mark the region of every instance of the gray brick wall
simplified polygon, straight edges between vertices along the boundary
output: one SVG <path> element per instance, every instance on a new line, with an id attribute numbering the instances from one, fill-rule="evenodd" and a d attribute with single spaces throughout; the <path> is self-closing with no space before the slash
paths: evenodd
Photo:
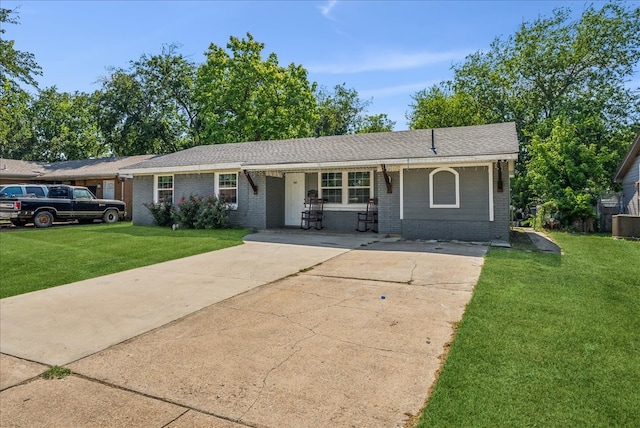
<path id="1" fill-rule="evenodd" d="M 237 210 L 229 212 L 229 220 L 232 225 L 260 230 L 266 229 L 266 197 L 267 193 L 266 186 L 266 177 L 264 173 L 251 171 L 250 174 L 253 181 L 258 187 L 258 193 L 256 196 L 253 190 L 247 179 L 241 171 L 238 176 L 238 206 Z"/>
<path id="2" fill-rule="evenodd" d="M 187 198 L 192 194 L 204 197 L 215 194 L 215 190 L 214 173 L 204 173 L 202 174 L 176 174 L 174 177 L 174 203 L 178 203 L 183 198 Z"/>
<path id="3" fill-rule="evenodd" d="M 135 176 L 133 179 L 133 189 L 132 216 L 133 224 L 138 225 L 153 225 L 154 221 L 152 216 L 149 211 L 144 205 L 153 202 L 153 176 Z"/>
<path id="4" fill-rule="evenodd" d="M 510 200 L 508 171 L 503 167 L 503 192 L 497 193 L 497 170 L 494 164 L 493 179 L 494 221 L 489 221 L 489 202 L 488 167 L 476 167 L 454 168 L 459 173 L 460 185 L 460 208 L 429 208 L 429 173 L 433 169 L 404 170 L 404 219 L 402 223 L 402 235 L 410 239 L 430 239 L 480 241 L 488 241 L 496 239 L 509 240 L 509 206 Z"/>
<path id="5" fill-rule="evenodd" d="M 384 234 L 397 235 L 402 233 L 402 224 L 400 218 L 400 172 L 389 172 L 392 186 L 392 194 L 387 193 L 387 189 L 383 174 L 377 172 L 376 179 L 377 195 L 379 204 L 378 209 L 378 214 L 379 220 L 378 229 L 380 234 Z"/>
<path id="6" fill-rule="evenodd" d="M 422 239 L 429 240 L 433 239 L 446 240 L 477 241 L 486 242 L 491 240 L 490 221 L 476 221 L 470 220 L 466 221 L 452 220 L 439 220 L 435 221 L 429 220 L 403 220 L 402 225 L 402 235 L 408 239 Z"/>
<path id="7" fill-rule="evenodd" d="M 494 163 L 493 180 L 494 216 L 494 221 L 490 223 L 490 240 L 500 240 L 509 241 L 510 237 L 510 204 L 511 200 L 510 191 L 510 181 L 507 164 L 503 162 L 502 167 L 503 192 L 498 192 L 498 177 L 497 164 Z"/>

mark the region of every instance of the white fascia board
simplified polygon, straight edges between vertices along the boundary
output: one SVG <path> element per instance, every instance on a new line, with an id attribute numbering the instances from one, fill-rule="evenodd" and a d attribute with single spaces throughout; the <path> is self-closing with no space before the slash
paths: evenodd
<path id="1" fill-rule="evenodd" d="M 500 154 L 469 156 L 441 157 L 394 159 L 377 159 L 357 161 L 323 162 L 315 162 L 288 164 L 262 164 L 244 165 L 240 168 L 252 171 L 286 170 L 291 169 L 312 169 L 314 170 L 326 168 L 340 168 L 347 169 L 355 167 L 365 167 L 374 169 L 380 164 L 416 167 L 422 165 L 435 165 L 440 164 L 445 165 L 458 164 L 481 163 L 485 165 L 488 162 L 502 160 L 514 160 L 518 157 L 517 153 L 514 154 Z"/>
<path id="2" fill-rule="evenodd" d="M 167 167 L 155 167 L 131 169 L 120 169 L 120 175 L 150 175 L 173 174 L 187 173 L 210 172 L 224 170 L 230 170 L 237 171 L 242 169 L 242 165 L 239 163 L 227 163 L 223 164 L 190 165 L 183 166 Z"/>

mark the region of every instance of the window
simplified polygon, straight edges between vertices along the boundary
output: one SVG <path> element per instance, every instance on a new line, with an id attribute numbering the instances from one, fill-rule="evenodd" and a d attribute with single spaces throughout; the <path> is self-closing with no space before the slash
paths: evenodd
<path id="1" fill-rule="evenodd" d="M 173 201 L 173 175 L 167 175 L 165 176 L 156 176 L 154 193 L 154 202 L 157 203 L 167 202 L 172 203 Z"/>
<path id="2" fill-rule="evenodd" d="M 368 200 L 373 194 L 371 171 L 353 171 L 351 172 L 324 172 L 320 173 L 320 177 L 321 197 L 329 204 L 366 204 Z"/>
<path id="3" fill-rule="evenodd" d="M 36 186 L 27 186 L 26 189 L 27 193 L 36 195 L 38 197 L 45 197 L 45 193 L 42 187 Z"/>
<path id="4" fill-rule="evenodd" d="M 219 198 L 227 204 L 234 207 L 237 206 L 237 173 L 223 173 L 217 175 L 217 185 L 216 192 Z"/>
<path id="5" fill-rule="evenodd" d="M 328 203 L 342 203 L 342 172 L 331 172 L 329 173 L 321 173 L 321 197 Z"/>
<path id="6" fill-rule="evenodd" d="M 459 193 L 459 173 L 451 168 L 442 167 L 431 171 L 429 175 L 429 190 L 430 208 L 460 208 Z"/>
<path id="7" fill-rule="evenodd" d="M 349 203 L 367 203 L 371 193 L 370 172 L 348 172 L 348 191 Z"/>
<path id="8" fill-rule="evenodd" d="M 16 195 L 22 195 L 23 193 L 22 188 L 19 186 L 9 186 L 11 187 L 7 187 L 3 188 L 2 193 L 8 197 L 12 197 Z"/>
<path id="9" fill-rule="evenodd" d="M 74 199 L 94 199 L 93 195 L 89 190 L 85 189 L 74 189 L 73 193 L 74 197 Z"/>

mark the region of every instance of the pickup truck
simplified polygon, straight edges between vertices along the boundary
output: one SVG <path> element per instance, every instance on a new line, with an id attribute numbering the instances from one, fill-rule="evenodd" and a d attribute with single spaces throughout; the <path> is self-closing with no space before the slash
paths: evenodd
<path id="1" fill-rule="evenodd" d="M 9 220 L 15 225 L 21 226 L 32 221 L 37 228 L 49 227 L 56 221 L 67 221 L 76 220 L 83 222 L 99 219 L 106 223 L 114 223 L 126 216 L 126 204 L 122 201 L 102 199 L 97 199 L 87 187 L 60 185 L 54 185 L 49 188 L 48 196 L 44 198 L 36 198 L 31 196 L 0 198 L 0 220 Z"/>

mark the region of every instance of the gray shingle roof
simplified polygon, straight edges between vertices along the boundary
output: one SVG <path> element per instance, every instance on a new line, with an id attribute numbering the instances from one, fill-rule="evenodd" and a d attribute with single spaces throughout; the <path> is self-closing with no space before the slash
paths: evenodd
<path id="1" fill-rule="evenodd" d="M 30 179 L 38 177 L 44 170 L 43 164 L 38 162 L 24 161 L 20 160 L 6 159 L 2 158 L 0 161 L 0 178 L 11 179 Z"/>
<path id="2" fill-rule="evenodd" d="M 145 161 L 154 157 L 154 155 L 139 155 L 133 156 L 76 160 L 55 162 L 45 165 L 45 172 L 42 177 L 54 179 L 73 178 L 99 178 L 117 175 L 120 169 Z"/>
<path id="3" fill-rule="evenodd" d="M 48 163 L 27 161 L 8 159 L 0 159 L 0 178 L 11 179 L 42 179 L 40 180 L 55 179 L 60 180 L 67 179 L 115 177 L 121 168 L 127 167 L 133 164 L 137 164 L 153 157 L 155 155 L 139 155 L 122 157 L 89 159 L 64 161 Z"/>
<path id="4" fill-rule="evenodd" d="M 360 164 L 369 163 L 373 166 L 383 160 L 387 162 L 395 160 L 400 163 L 410 159 L 431 159 L 444 162 L 451 159 L 482 157 L 491 157 L 495 159 L 514 159 L 518 152 L 518 141 L 514 122 L 497 124 L 434 129 L 434 141 L 437 154 L 433 153 L 431 149 L 432 129 L 417 130 L 282 140 L 263 141 L 199 146 L 178 152 L 157 157 L 124 169 L 136 173 L 151 172 L 157 169 L 232 164 L 251 169 L 257 169 L 262 166 L 286 168 L 287 165 L 317 164 L 325 165 L 354 162 Z"/>

